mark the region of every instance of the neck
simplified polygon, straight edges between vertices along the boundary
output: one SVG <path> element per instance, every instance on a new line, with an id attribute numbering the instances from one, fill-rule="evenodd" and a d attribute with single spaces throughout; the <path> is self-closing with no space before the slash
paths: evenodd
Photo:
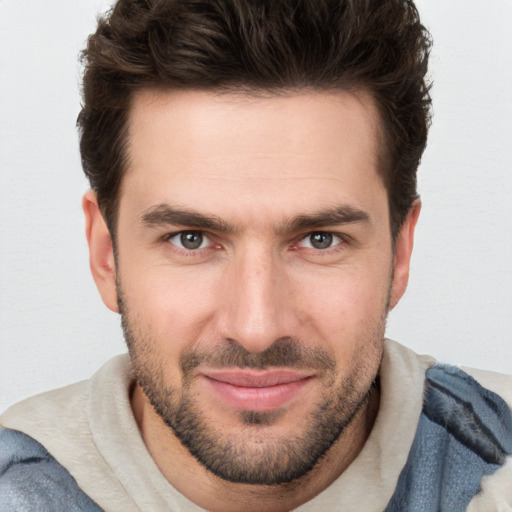
<path id="1" fill-rule="evenodd" d="M 312 499 L 335 481 L 348 467 L 361 451 L 371 431 L 378 411 L 380 394 L 377 386 L 372 387 L 368 398 L 338 439 L 312 470 L 302 477 L 286 484 L 274 485 L 253 485 L 228 482 L 216 476 L 201 465 L 180 442 L 171 430 L 157 414 L 139 387 L 135 386 L 132 397 L 132 408 L 140 431 L 147 448 L 162 474 L 174 488 L 197 505 L 213 512 L 234 512 L 242 509 L 246 512 L 282 512 L 289 511 Z"/>

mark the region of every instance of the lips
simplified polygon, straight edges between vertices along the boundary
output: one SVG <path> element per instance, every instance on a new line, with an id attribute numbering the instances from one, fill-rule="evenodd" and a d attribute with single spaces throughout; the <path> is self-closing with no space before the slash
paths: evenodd
<path id="1" fill-rule="evenodd" d="M 222 401 L 238 410 L 269 411 L 277 409 L 285 405 L 298 395 L 301 391 L 312 379 L 311 375 L 289 370 L 261 371 L 237 369 L 226 371 L 214 371 L 201 373 L 209 389 Z"/>

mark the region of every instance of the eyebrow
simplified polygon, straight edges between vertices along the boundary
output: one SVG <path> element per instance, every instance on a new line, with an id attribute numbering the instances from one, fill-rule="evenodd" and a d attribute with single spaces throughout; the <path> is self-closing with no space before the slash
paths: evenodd
<path id="1" fill-rule="evenodd" d="M 370 222 L 370 217 L 368 213 L 361 209 L 350 206 L 341 206 L 330 209 L 326 209 L 316 213 L 301 215 L 295 217 L 278 228 L 278 233 L 295 232 L 318 228 L 331 227 L 362 222 L 366 223 Z"/>
<path id="2" fill-rule="evenodd" d="M 147 210 L 142 216 L 142 223 L 149 227 L 158 227 L 170 225 L 180 225 L 202 229 L 206 229 L 219 232 L 229 233 L 234 231 L 234 228 L 218 217 L 213 215 L 205 215 L 193 211 L 176 208 L 166 204 L 161 204 Z"/>
<path id="3" fill-rule="evenodd" d="M 215 215 L 206 215 L 190 210 L 176 208 L 168 204 L 159 204 L 144 212 L 141 217 L 142 223 L 149 227 L 159 227 L 172 225 L 196 228 L 200 230 L 208 230 L 225 233 L 232 233 L 240 231 Z M 316 213 L 299 215 L 277 226 L 276 233 L 280 234 L 291 233 L 318 228 L 330 227 L 362 222 L 370 222 L 370 215 L 363 210 L 350 206 L 341 206 L 335 208 L 322 210 Z"/>

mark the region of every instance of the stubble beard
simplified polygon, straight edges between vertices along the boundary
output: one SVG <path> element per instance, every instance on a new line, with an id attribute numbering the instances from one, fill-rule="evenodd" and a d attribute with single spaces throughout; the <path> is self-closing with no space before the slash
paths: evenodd
<path id="1" fill-rule="evenodd" d="M 361 408 L 368 400 L 374 386 L 382 351 L 386 314 L 382 314 L 379 324 L 366 334 L 356 361 L 345 379 L 339 380 L 337 365 L 331 353 L 322 349 L 312 349 L 291 338 L 280 338 L 262 353 L 250 353 L 233 340 L 225 340 L 224 345 L 213 352 L 186 352 L 181 356 L 182 387 L 180 393 L 165 384 L 163 360 L 156 351 L 149 326 L 138 325 L 129 313 L 118 284 L 119 309 L 121 314 L 123 331 L 128 347 L 135 379 L 157 413 L 178 439 L 205 468 L 222 479 L 230 482 L 259 485 L 275 485 L 289 483 L 309 473 L 345 431 Z M 280 411 L 261 412 L 253 411 L 238 412 L 240 425 L 227 432 L 215 427 L 196 400 L 194 395 L 192 371 L 202 364 L 260 369 L 274 366 L 315 369 L 319 371 L 325 391 L 313 406 L 296 431 L 283 436 L 272 435 L 272 425 L 279 422 Z"/>

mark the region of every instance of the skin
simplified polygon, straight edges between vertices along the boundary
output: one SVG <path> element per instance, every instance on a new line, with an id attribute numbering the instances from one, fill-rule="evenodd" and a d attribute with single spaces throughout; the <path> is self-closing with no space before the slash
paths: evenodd
<path id="1" fill-rule="evenodd" d="M 213 474 L 195 459 L 157 413 L 138 383 L 132 393 L 132 408 L 146 446 L 164 476 L 179 491 L 200 506 L 215 511 L 285 511 L 311 499 L 335 480 L 357 456 L 369 435 L 378 410 L 379 390 L 372 387 L 381 360 L 386 315 L 405 292 L 419 203 L 412 206 L 393 249 L 389 226 L 387 193 L 379 174 L 378 113 L 366 94 L 308 92 L 266 98 L 204 92 L 143 91 L 134 98 L 129 124 L 129 167 L 122 182 L 117 233 L 118 258 L 114 257 L 111 238 L 92 190 L 83 199 L 92 273 L 104 302 L 113 311 L 119 312 L 118 291 L 122 291 L 124 318 L 134 338 L 130 351 L 133 362 L 157 378 L 163 390 L 174 390 L 169 402 L 189 391 L 206 427 L 219 433 L 219 442 L 229 439 L 244 449 L 248 460 L 294 436 L 304 435 L 319 402 L 334 395 L 351 378 L 359 402 L 350 422 L 313 470 L 287 484 L 259 485 L 229 482 Z M 308 379 L 291 398 L 275 407 L 269 405 L 273 420 L 259 425 L 245 425 L 240 409 L 229 404 L 209 386 L 203 372 L 213 371 L 208 359 L 185 378 L 179 360 L 186 354 L 205 353 L 212 357 L 233 341 L 256 358 L 285 338 L 293 339 L 302 349 L 323 351 L 336 364 L 333 373 L 306 366 L 300 369 Z M 180 245 L 180 231 L 202 230 L 206 237 L 200 249 L 190 251 Z M 332 246 L 320 249 L 312 246 L 312 232 L 333 233 Z M 190 216 L 190 211 L 220 221 L 211 226 Z M 342 209 L 350 214 L 343 219 L 324 214 Z M 177 220 L 176 210 L 188 213 Z M 268 370 L 250 370 L 258 376 Z"/>

